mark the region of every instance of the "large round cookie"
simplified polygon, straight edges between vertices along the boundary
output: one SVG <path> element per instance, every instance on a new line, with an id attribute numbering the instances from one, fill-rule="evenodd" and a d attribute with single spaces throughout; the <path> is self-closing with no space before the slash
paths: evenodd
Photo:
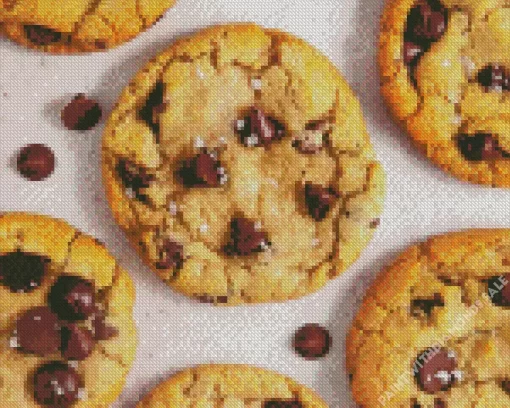
<path id="1" fill-rule="evenodd" d="M 44 216 L 20 213 L 4 213 L 0 218 L 0 406 L 34 408 L 41 407 L 105 408 L 116 399 L 124 385 L 125 378 L 133 360 L 136 346 L 136 332 L 132 316 L 134 297 L 134 287 L 128 275 L 100 243 L 91 237 L 81 233 L 62 221 L 55 220 Z"/>
<path id="2" fill-rule="evenodd" d="M 461 179 L 493 186 L 510 187 L 510 2 L 506 0 L 388 0 L 381 24 L 379 62 L 382 78 L 382 92 L 392 112 L 402 123 L 416 143 L 432 161 Z"/>
<path id="3" fill-rule="evenodd" d="M 249 365 L 206 365 L 182 371 L 159 385 L 138 403 L 137 408 L 187 407 L 218 408 L 327 408 L 328 406 L 315 392 L 278 373 L 250 366 Z"/>
<path id="4" fill-rule="evenodd" d="M 377 279 L 367 294 L 347 338 L 347 365 L 354 397 L 359 406 L 366 408 L 384 407 L 441 408 L 498 408 L 510 406 L 510 230 L 471 230 L 434 237 L 405 251 Z"/>
<path id="5" fill-rule="evenodd" d="M 255 25 L 230 25 L 213 27 L 177 42 L 144 68 L 123 93 L 106 126 L 103 145 L 103 172 L 109 201 L 116 219 L 147 262 L 165 281 L 179 291 L 207 302 L 222 304 L 277 301 L 298 297 L 317 290 L 348 267 L 358 256 L 373 234 L 382 207 L 384 184 L 383 170 L 375 159 L 356 97 L 330 61 L 307 43 L 288 34 L 261 28 Z"/>
<path id="6" fill-rule="evenodd" d="M 174 4 L 175 0 L 63 0 L 59 1 L 49 0 L 4 0 L 0 5 L 0 32 L 20 44 L 53 53 L 70 53 L 102 50 L 116 46 L 131 39 L 152 25 L 162 16 L 164 12 Z"/>

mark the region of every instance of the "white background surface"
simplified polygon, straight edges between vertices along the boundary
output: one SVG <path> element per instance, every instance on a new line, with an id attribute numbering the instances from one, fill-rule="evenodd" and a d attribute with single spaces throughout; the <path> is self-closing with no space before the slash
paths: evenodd
<path id="1" fill-rule="evenodd" d="M 65 219 L 83 231 L 99 238 L 131 273 L 137 285 L 136 319 L 140 335 L 137 358 L 124 392 L 115 407 L 132 408 L 140 396 L 166 376 L 191 365 L 212 362 L 247 363 L 278 370 L 317 390 L 333 408 L 353 408 L 344 367 L 345 335 L 364 291 L 379 269 L 406 246 L 431 234 L 470 227 L 510 227 L 510 190 L 499 190 L 462 183 L 444 174 L 419 155 L 386 113 L 378 89 L 375 62 L 377 28 L 383 0 L 179 0 L 177 5 L 152 29 L 128 44 L 107 53 L 78 56 L 51 56 L 26 50 L 5 40 L 0 40 L 0 211 L 21 210 L 37 212 Z M 223 309 L 198 304 L 168 289 L 139 260 L 114 222 L 104 198 L 99 169 L 99 150 L 102 125 L 86 133 L 68 131 L 59 123 L 60 108 L 77 93 L 84 92 L 98 99 L 108 113 L 121 90 L 139 68 L 176 38 L 208 25 L 227 21 L 253 21 L 269 27 L 276 27 L 299 35 L 318 47 L 336 63 L 361 99 L 373 142 L 388 175 L 388 191 L 382 222 L 373 241 L 356 264 L 342 276 L 317 294 L 290 303 Z M 54 149 L 57 159 L 56 171 L 47 181 L 30 183 L 19 176 L 13 166 L 17 150 L 26 143 L 45 143 Z M 331 353 L 324 359 L 314 362 L 305 361 L 293 353 L 290 344 L 293 331 L 305 322 L 319 322 L 331 329 L 334 344 Z"/>

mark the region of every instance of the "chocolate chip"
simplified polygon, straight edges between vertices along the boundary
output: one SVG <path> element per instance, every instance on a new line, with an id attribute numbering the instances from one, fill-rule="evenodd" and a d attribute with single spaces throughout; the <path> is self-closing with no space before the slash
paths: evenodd
<path id="1" fill-rule="evenodd" d="M 55 159 L 53 151 L 48 147 L 42 144 L 29 144 L 21 149 L 18 154 L 17 161 L 17 169 L 20 174 L 31 181 L 40 181 L 48 177 L 53 173 L 55 166 Z"/>
<path id="2" fill-rule="evenodd" d="M 0 256 L 0 284 L 8 288 L 13 292 L 23 292 L 28 293 L 33 291 L 40 286 L 50 261 L 46 258 L 17 251 L 6 254 Z"/>
<path id="3" fill-rule="evenodd" d="M 201 296 L 196 296 L 196 298 L 200 303 L 213 304 L 227 304 L 228 302 L 228 296 L 219 296 L 203 295 L 199 295 Z"/>
<path id="4" fill-rule="evenodd" d="M 406 29 L 404 37 L 409 40 L 428 49 L 431 43 L 439 40 L 446 30 L 448 16 L 448 12 L 438 0 L 429 0 L 427 1 L 419 1 L 410 11 L 408 15 Z"/>
<path id="5" fill-rule="evenodd" d="M 494 277 L 489 280 L 488 287 L 488 292 L 490 297 L 495 305 L 503 307 L 510 307 L 510 273 L 505 275 L 501 276 Z"/>
<path id="6" fill-rule="evenodd" d="M 140 190 L 150 187 L 151 182 L 155 180 L 154 176 L 148 173 L 146 169 L 137 165 L 131 161 L 126 159 L 120 159 L 116 168 L 117 172 L 125 187 L 131 189 L 137 198 L 143 201 L 147 198 Z"/>
<path id="7" fill-rule="evenodd" d="M 415 373 L 417 382 L 421 389 L 428 393 L 435 393 L 441 391 L 445 391 L 451 388 L 454 383 L 458 378 L 457 363 L 455 356 L 451 351 L 444 349 L 440 349 L 436 351 L 431 350 L 429 354 L 424 353 L 419 356 L 415 363 Z"/>
<path id="8" fill-rule="evenodd" d="M 417 317 L 425 317 L 429 318 L 432 314 L 433 309 L 437 307 L 444 307 L 444 302 L 440 294 L 434 294 L 433 298 L 425 298 L 413 299 L 411 303 L 410 312 L 412 316 Z"/>
<path id="9" fill-rule="evenodd" d="M 95 344 L 94 338 L 92 332 L 86 328 L 71 323 L 62 328 L 62 355 L 69 360 L 78 360 L 80 361 L 86 359 L 91 354 Z"/>
<path id="10" fill-rule="evenodd" d="M 78 94 L 72 101 L 65 106 L 61 113 L 61 119 L 65 127 L 71 130 L 79 130 L 83 131 L 92 129 L 98 123 L 102 116 L 102 110 L 99 104 L 95 101 L 86 97 L 84 94 Z"/>
<path id="11" fill-rule="evenodd" d="M 404 63 L 409 66 L 416 66 L 417 62 L 424 52 L 424 48 L 422 46 L 410 41 L 405 41 L 404 44 L 403 53 L 404 59 Z"/>
<path id="12" fill-rule="evenodd" d="M 499 145 L 496 139 L 491 134 L 481 133 L 476 133 L 472 135 L 462 134 L 457 138 L 458 147 L 462 155 L 469 161 L 478 161 L 498 159 L 510 157 L 510 153 L 505 152 Z"/>
<path id="13" fill-rule="evenodd" d="M 305 185 L 305 202 L 308 209 L 309 215 L 317 221 L 320 221 L 324 219 L 331 208 L 339 197 L 338 193 L 331 187 L 323 187 L 323 186 L 307 182 Z"/>
<path id="14" fill-rule="evenodd" d="M 332 339 L 327 329 L 317 324 L 306 324 L 297 331 L 294 336 L 293 345 L 298 354 L 307 359 L 316 359 L 327 355 L 332 344 Z"/>
<path id="15" fill-rule="evenodd" d="M 34 44 L 39 46 L 43 46 L 51 44 L 60 41 L 62 37 L 61 33 L 50 28 L 38 25 L 25 25 L 24 28 L 25 34 L 28 40 Z"/>
<path id="16" fill-rule="evenodd" d="M 185 161 L 179 171 L 179 175 L 183 183 L 188 187 L 218 187 L 226 182 L 227 176 L 226 178 L 225 170 L 221 165 L 215 154 L 211 153 L 203 152 L 193 158 Z"/>
<path id="17" fill-rule="evenodd" d="M 304 408 L 303 404 L 299 401 L 294 400 L 292 401 L 277 399 L 270 399 L 272 400 L 268 400 L 264 401 L 264 403 L 263 407 L 266 408 Z"/>
<path id="18" fill-rule="evenodd" d="M 294 137 L 292 144 L 300 153 L 307 154 L 315 154 L 322 150 L 325 144 L 327 137 L 327 123 L 324 121 L 314 121 L 307 124 L 304 131 L 297 133 Z"/>
<path id="19" fill-rule="evenodd" d="M 15 334 L 20 350 L 27 353 L 31 353 L 43 356 L 58 352 L 61 345 L 61 327 L 57 316 L 47 307 L 42 306 L 29 310 L 17 319 Z"/>
<path id="20" fill-rule="evenodd" d="M 267 233 L 261 230 L 256 222 L 248 219 L 239 217 L 232 219 L 230 226 L 230 240 L 225 249 L 226 253 L 230 255 L 237 255 L 246 256 L 258 252 L 262 252 L 268 249 L 271 243 L 268 240 Z"/>
<path id="21" fill-rule="evenodd" d="M 158 81 L 147 97 L 145 104 L 138 112 L 140 118 L 147 123 L 147 124 L 157 136 L 158 133 L 160 128 L 159 124 L 158 115 L 163 112 L 163 111 L 166 106 L 164 99 L 164 93 L 165 87 L 163 82 Z"/>
<path id="22" fill-rule="evenodd" d="M 506 380 L 508 381 L 503 381 L 502 386 L 503 390 L 507 392 L 509 395 L 510 393 L 510 380 Z"/>
<path id="23" fill-rule="evenodd" d="M 118 335 L 119 334 L 118 329 L 106 323 L 105 318 L 104 312 L 98 310 L 92 319 L 92 324 L 94 339 L 98 341 L 102 341 L 107 340 Z"/>
<path id="24" fill-rule="evenodd" d="M 434 402 L 434 408 L 446 408 L 446 402 L 440 399 L 435 399 Z"/>
<path id="25" fill-rule="evenodd" d="M 178 270 L 182 268 L 184 260 L 183 251 L 183 247 L 181 244 L 170 239 L 164 239 L 161 244 L 158 248 L 158 253 L 159 259 L 155 265 L 157 269 L 171 269 Z"/>
<path id="26" fill-rule="evenodd" d="M 46 363 L 37 370 L 34 376 L 34 396 L 36 401 L 41 405 L 59 408 L 65 408 L 69 407 L 78 400 L 79 390 L 82 382 L 77 372 L 66 364 L 57 361 Z"/>
<path id="27" fill-rule="evenodd" d="M 242 142 L 245 146 L 252 147 L 269 146 L 273 141 L 282 139 L 284 132 L 284 126 L 274 119 L 265 115 L 263 111 L 257 108 L 252 108 L 248 116 L 245 117 L 244 120 L 238 121 L 236 129 L 240 136 Z"/>
<path id="28" fill-rule="evenodd" d="M 485 87 L 487 91 L 494 90 L 503 90 L 507 91 L 510 90 L 510 74 L 506 71 L 504 67 L 499 65 L 486 65 L 483 69 L 479 71 L 477 76 L 477 80 L 481 86 Z"/>
<path id="29" fill-rule="evenodd" d="M 81 278 L 77 276 L 67 275 L 61 275 L 51 289 L 48 297 L 49 303 L 52 309 L 63 320 L 72 321 L 88 319 L 96 310 L 95 299 L 95 288 L 93 282 Z"/>

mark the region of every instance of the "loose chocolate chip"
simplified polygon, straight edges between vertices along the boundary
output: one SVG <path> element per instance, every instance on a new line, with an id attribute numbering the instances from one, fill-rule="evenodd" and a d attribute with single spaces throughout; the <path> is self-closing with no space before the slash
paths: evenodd
<path id="1" fill-rule="evenodd" d="M 444 302 L 440 294 L 434 294 L 433 298 L 424 298 L 416 299 L 412 300 L 411 305 L 410 312 L 412 316 L 417 317 L 430 317 L 434 308 L 439 307 L 444 307 Z"/>
<path id="2" fill-rule="evenodd" d="M 44 306 L 31 309 L 18 318 L 16 325 L 15 334 L 20 350 L 29 353 L 45 356 L 57 352 L 61 345 L 61 327 L 57 315 L 52 312 L 49 308 Z"/>
<path id="3" fill-rule="evenodd" d="M 309 215 L 317 221 L 320 221 L 324 219 L 339 196 L 337 192 L 331 187 L 323 187 L 323 186 L 307 182 L 305 185 L 305 202 L 308 209 Z"/>
<path id="4" fill-rule="evenodd" d="M 42 144 L 29 144 L 21 149 L 18 154 L 17 161 L 17 169 L 22 176 L 32 181 L 40 181 L 48 177 L 53 173 L 55 166 L 55 159 L 53 151 L 48 147 Z"/>
<path id="5" fill-rule="evenodd" d="M 36 372 L 34 376 L 34 396 L 36 401 L 41 405 L 59 408 L 65 408 L 69 407 L 78 400 L 79 391 L 81 384 L 81 380 L 77 372 L 66 364 L 59 362 L 50 362 L 40 367 Z"/>
<path id="6" fill-rule="evenodd" d="M 53 311 L 63 320 L 72 321 L 83 320 L 88 318 L 96 311 L 95 298 L 95 288 L 93 282 L 81 278 L 77 276 L 67 275 L 62 275 L 57 280 L 51 289 L 48 297 L 49 303 Z"/>
<path id="7" fill-rule="evenodd" d="M 10 289 L 11 292 L 23 292 L 28 293 L 33 291 L 39 287 L 49 264 L 49 259 L 39 256 L 16 251 L 4 255 L 0 255 L 0 284 Z"/>
<path id="8" fill-rule="evenodd" d="M 447 9 L 444 8 L 438 0 L 424 0 L 417 3 L 410 11 L 408 15 L 405 35 L 405 39 L 428 48 L 432 42 L 438 41 L 446 31 L 448 15 Z"/>
<path id="9" fill-rule="evenodd" d="M 252 147 L 269 146 L 273 141 L 282 139 L 284 132 L 284 126 L 274 119 L 265 115 L 263 111 L 257 108 L 252 108 L 248 116 L 247 116 L 237 124 L 236 129 L 240 136 L 242 142 L 245 146 Z"/>
<path id="10" fill-rule="evenodd" d="M 155 264 L 157 269 L 171 269 L 178 270 L 182 268 L 184 260 L 183 251 L 183 247 L 181 244 L 170 239 L 164 239 L 158 249 L 159 260 Z"/>
<path id="11" fill-rule="evenodd" d="M 102 116 L 102 110 L 99 104 L 95 101 L 86 97 L 84 94 L 79 94 L 69 103 L 68 103 L 61 113 L 61 119 L 65 127 L 71 130 L 79 130 L 83 131 L 92 129 L 98 123 Z"/>
<path id="12" fill-rule="evenodd" d="M 495 305 L 503 307 L 510 307 L 510 273 L 505 275 L 491 278 L 488 285 L 488 292 L 490 297 Z"/>
<path id="13" fill-rule="evenodd" d="M 125 187 L 132 190 L 137 198 L 143 201 L 146 197 L 140 190 L 150 187 L 151 182 L 155 180 L 154 176 L 148 173 L 146 169 L 137 165 L 131 161 L 126 159 L 120 159 L 116 169 Z"/>
<path id="14" fill-rule="evenodd" d="M 107 340 L 118 335 L 119 334 L 118 329 L 106 323 L 105 318 L 104 312 L 98 310 L 92 319 L 92 324 L 94 339 L 98 341 L 102 341 Z"/>
<path id="15" fill-rule="evenodd" d="M 476 133 L 472 135 L 464 134 L 459 135 L 457 139 L 458 147 L 462 155 L 469 161 L 479 161 L 497 159 L 508 157 L 510 157 L 510 153 L 505 152 L 499 145 L 496 139 L 491 134 L 481 133 Z"/>
<path id="16" fill-rule="evenodd" d="M 203 152 L 193 158 L 185 161 L 179 171 L 179 175 L 184 184 L 188 187 L 218 187 L 221 185 L 225 184 L 227 178 L 225 172 L 225 170 L 221 165 L 215 154 L 211 153 Z"/>
<path id="17" fill-rule="evenodd" d="M 306 324 L 297 331 L 294 336 L 293 345 L 297 353 L 303 357 L 310 360 L 323 357 L 328 354 L 329 351 L 332 344 L 332 338 L 328 330 L 317 324 Z"/>
<path id="18" fill-rule="evenodd" d="M 410 41 L 405 41 L 403 50 L 404 62 L 407 65 L 412 67 L 416 66 L 417 62 L 424 52 L 424 48 L 422 46 Z"/>
<path id="19" fill-rule="evenodd" d="M 486 88 L 487 91 L 494 90 L 503 90 L 507 91 L 510 90 L 510 75 L 505 69 L 505 68 L 499 65 L 488 65 L 478 72 L 477 79 L 480 85 Z"/>
<path id="20" fill-rule="evenodd" d="M 164 83 L 159 80 L 149 94 L 146 101 L 144 106 L 140 109 L 138 113 L 140 118 L 147 123 L 147 124 L 152 130 L 156 135 L 159 134 L 159 124 L 158 115 L 163 112 L 166 105 L 164 101 L 164 89 L 165 91 Z"/>
<path id="21" fill-rule="evenodd" d="M 63 357 L 69 360 L 84 360 L 91 354 L 95 344 L 94 338 L 92 332 L 86 328 L 71 323 L 62 328 L 62 353 Z"/>
<path id="22" fill-rule="evenodd" d="M 28 40 L 34 44 L 39 46 L 43 46 L 51 44 L 60 41 L 62 37 L 61 33 L 52 29 L 43 26 L 37 25 L 25 25 L 24 28 L 25 34 Z"/>
<path id="23" fill-rule="evenodd" d="M 246 256 L 258 252 L 262 252 L 268 249 L 271 243 L 268 240 L 267 233 L 261 230 L 256 222 L 245 218 L 233 218 L 230 225 L 230 240 L 225 249 L 226 253 L 230 255 L 237 255 Z"/>
<path id="24" fill-rule="evenodd" d="M 454 383 L 458 378 L 457 363 L 455 356 L 451 351 L 444 349 L 440 349 L 437 351 L 431 351 L 428 356 L 425 352 L 419 356 L 415 363 L 415 374 L 417 382 L 421 389 L 428 393 L 435 393 L 441 391 L 445 391 L 451 388 Z"/>
<path id="25" fill-rule="evenodd" d="M 303 404 L 299 401 L 294 400 L 292 401 L 283 400 L 277 399 L 274 399 L 270 400 L 266 400 L 264 403 L 263 407 L 266 408 L 303 408 Z"/>

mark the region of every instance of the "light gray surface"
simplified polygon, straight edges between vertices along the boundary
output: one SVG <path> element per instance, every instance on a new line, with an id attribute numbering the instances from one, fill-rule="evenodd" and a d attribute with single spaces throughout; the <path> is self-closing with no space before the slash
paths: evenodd
<path id="1" fill-rule="evenodd" d="M 37 212 L 65 219 L 84 231 L 101 239 L 134 277 L 138 289 L 135 315 L 140 333 L 140 343 L 135 364 L 117 407 L 132 408 L 139 396 L 162 378 L 184 367 L 207 362 L 230 362 L 247 363 L 278 370 L 316 389 L 333 408 L 355 407 L 350 398 L 344 366 L 344 338 L 363 292 L 380 268 L 406 246 L 430 234 L 470 227 L 510 227 L 509 207 L 510 191 L 498 190 L 462 183 L 444 174 L 419 155 L 386 113 L 378 89 L 375 63 L 376 37 L 382 0 L 278 0 L 179 0 L 178 5 L 155 27 L 132 42 L 108 53 L 79 56 L 50 56 L 27 50 L 0 39 L 0 211 L 21 210 Z M 375 147 L 388 175 L 388 191 L 382 223 L 372 243 L 352 268 L 317 294 L 286 304 L 220 309 L 194 303 L 170 290 L 143 266 L 114 223 L 104 197 L 99 170 L 99 150 L 102 125 L 86 133 L 67 132 L 59 122 L 60 107 L 76 93 L 84 92 L 98 99 L 108 112 L 131 76 L 153 56 L 175 39 L 205 26 L 226 21 L 251 21 L 289 31 L 305 38 L 332 58 L 360 97 Z M 26 181 L 18 176 L 12 165 L 17 150 L 26 143 L 46 143 L 54 149 L 57 157 L 57 170 L 47 181 L 36 183 Z M 331 328 L 335 345 L 328 357 L 316 362 L 309 362 L 299 358 L 291 351 L 290 340 L 295 329 L 305 322 L 319 322 Z"/>

